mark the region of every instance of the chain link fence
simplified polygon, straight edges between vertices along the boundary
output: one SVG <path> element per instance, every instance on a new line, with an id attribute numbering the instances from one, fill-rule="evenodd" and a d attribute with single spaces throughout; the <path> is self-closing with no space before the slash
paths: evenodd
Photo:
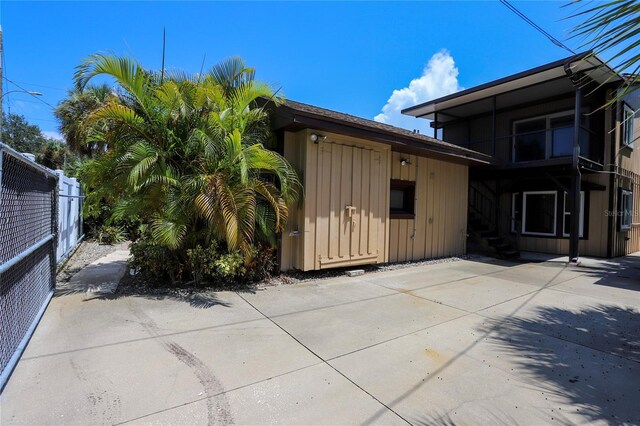
<path id="1" fill-rule="evenodd" d="M 54 172 L 39 165 L 8 147 L 0 142 L 0 390 L 2 389 L 52 296 L 55 286 L 58 194 L 58 179 Z"/>

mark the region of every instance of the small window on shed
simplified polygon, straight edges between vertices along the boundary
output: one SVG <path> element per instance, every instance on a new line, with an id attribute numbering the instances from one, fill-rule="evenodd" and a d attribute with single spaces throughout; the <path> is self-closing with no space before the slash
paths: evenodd
<path id="1" fill-rule="evenodd" d="M 415 181 L 391 180 L 390 185 L 390 219 L 411 219 L 415 217 Z"/>

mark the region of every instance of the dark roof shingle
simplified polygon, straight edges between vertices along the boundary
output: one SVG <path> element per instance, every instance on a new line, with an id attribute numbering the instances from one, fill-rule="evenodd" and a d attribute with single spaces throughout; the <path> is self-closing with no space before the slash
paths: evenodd
<path id="1" fill-rule="evenodd" d="M 436 150 L 443 154 L 447 154 L 482 162 L 490 162 L 490 157 L 484 154 L 422 134 L 401 128 L 352 115 L 331 110 L 291 100 L 282 100 L 280 108 L 284 107 L 291 110 L 295 113 L 319 118 L 367 130 L 383 133 L 394 138 L 412 142 L 414 146 L 421 147 L 427 150 Z"/>

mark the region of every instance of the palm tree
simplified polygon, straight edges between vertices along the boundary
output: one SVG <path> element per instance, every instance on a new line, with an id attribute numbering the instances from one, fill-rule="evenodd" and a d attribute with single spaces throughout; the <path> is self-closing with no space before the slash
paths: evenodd
<path id="1" fill-rule="evenodd" d="M 69 149 L 81 155 L 94 156 L 108 149 L 109 141 L 103 137 L 95 137 L 98 130 L 105 134 L 109 124 L 104 122 L 99 126 L 95 125 L 90 128 L 85 124 L 86 119 L 90 113 L 98 108 L 114 96 L 110 87 L 105 84 L 96 86 L 76 87 L 68 92 L 67 98 L 60 102 L 53 113 L 60 122 L 59 130 L 65 137 Z"/>
<path id="2" fill-rule="evenodd" d="M 107 120 L 118 133 L 118 137 L 110 151 L 99 159 L 96 168 L 109 175 L 109 186 L 117 196 L 116 216 L 135 214 L 148 218 L 154 239 L 159 243 L 174 250 L 212 241 L 224 241 L 230 251 L 241 251 L 248 259 L 258 236 L 272 237 L 283 229 L 287 219 L 289 205 L 296 200 L 301 190 L 297 175 L 285 158 L 263 146 L 270 137 L 267 111 L 257 106 L 258 98 L 273 98 L 273 90 L 269 86 L 254 79 L 254 72 L 237 57 L 224 61 L 203 75 L 169 74 L 161 81 L 158 74 L 147 71 L 132 59 L 94 54 L 79 66 L 75 77 L 77 85 L 82 90 L 94 76 L 103 75 L 113 77 L 120 92 L 88 115 L 86 122 L 89 128 Z"/>
<path id="3" fill-rule="evenodd" d="M 638 89 L 640 81 L 640 3 L 636 0 L 612 0 L 605 2 L 595 2 L 571 16 L 582 18 L 584 21 L 572 30 L 572 37 L 585 39 L 583 47 L 588 47 L 593 50 L 595 54 L 607 54 L 609 62 L 613 63 L 615 70 L 621 73 L 630 70 L 623 86 L 616 96 L 604 106 L 609 106 Z M 569 4 L 574 5 L 584 3 L 584 0 L 577 0 Z"/>

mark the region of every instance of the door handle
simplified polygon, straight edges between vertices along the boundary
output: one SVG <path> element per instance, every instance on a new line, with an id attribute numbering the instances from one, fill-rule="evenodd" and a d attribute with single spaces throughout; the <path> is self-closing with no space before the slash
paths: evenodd
<path id="1" fill-rule="evenodd" d="M 353 206 L 347 205 L 345 208 L 347 212 L 348 217 L 351 218 L 356 211 L 357 210 L 355 206 Z"/>

